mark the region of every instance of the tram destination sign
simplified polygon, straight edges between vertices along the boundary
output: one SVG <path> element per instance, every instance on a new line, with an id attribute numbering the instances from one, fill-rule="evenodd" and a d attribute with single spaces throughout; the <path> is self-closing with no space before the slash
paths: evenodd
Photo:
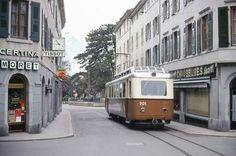
<path id="1" fill-rule="evenodd" d="M 215 65 L 213 64 L 209 64 L 211 65 L 207 65 L 194 67 L 178 70 L 171 72 L 173 73 L 175 78 L 177 79 L 186 78 L 201 77 L 208 76 L 215 77 L 215 70 L 216 72 Z"/>

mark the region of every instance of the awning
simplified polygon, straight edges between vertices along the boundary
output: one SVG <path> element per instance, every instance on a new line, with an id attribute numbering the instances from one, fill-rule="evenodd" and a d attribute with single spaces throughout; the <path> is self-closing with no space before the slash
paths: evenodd
<path id="1" fill-rule="evenodd" d="M 187 79 L 183 80 L 178 80 L 174 81 L 174 88 L 208 88 L 210 84 L 210 79 L 196 79 L 198 80 L 194 79 Z"/>

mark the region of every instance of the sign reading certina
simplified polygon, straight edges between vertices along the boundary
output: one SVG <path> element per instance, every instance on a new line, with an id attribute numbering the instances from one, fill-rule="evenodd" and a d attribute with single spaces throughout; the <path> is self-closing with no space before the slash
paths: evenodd
<path id="1" fill-rule="evenodd" d="M 23 57 L 37 58 L 39 57 L 37 53 L 37 52 L 30 51 L 18 50 L 12 49 L 0 48 L 0 55 L 10 56 Z"/>
<path id="2" fill-rule="evenodd" d="M 12 61 L 6 60 L 0 60 L 0 69 L 8 69 L 15 70 L 13 69 L 24 70 L 32 70 L 36 71 L 39 70 L 39 63 L 35 62 L 28 62 L 18 61 L 14 61 L 10 60 Z"/>

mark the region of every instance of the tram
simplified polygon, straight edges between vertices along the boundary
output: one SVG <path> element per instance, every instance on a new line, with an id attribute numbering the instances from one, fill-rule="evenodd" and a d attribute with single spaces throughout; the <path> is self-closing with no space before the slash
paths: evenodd
<path id="1" fill-rule="evenodd" d="M 128 69 L 115 76 L 115 79 L 105 84 L 105 104 L 106 110 L 110 117 L 115 118 L 121 118 L 125 119 L 126 123 L 150 123 L 156 125 L 164 125 L 164 123 L 169 123 L 173 118 L 173 83 L 173 79 L 170 73 L 165 72 L 163 69 L 156 67 L 132 67 Z"/>

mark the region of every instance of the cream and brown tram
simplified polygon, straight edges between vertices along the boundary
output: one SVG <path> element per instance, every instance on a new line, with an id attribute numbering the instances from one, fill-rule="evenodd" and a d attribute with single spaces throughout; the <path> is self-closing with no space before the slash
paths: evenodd
<path id="1" fill-rule="evenodd" d="M 170 123 L 173 117 L 173 80 L 170 74 L 165 72 L 163 69 L 155 67 L 132 67 L 115 76 L 115 78 L 113 81 L 106 83 L 106 93 L 105 104 L 107 113 L 113 118 L 119 117 L 124 119 L 128 123 L 148 123 L 164 125 L 164 123 Z"/>

